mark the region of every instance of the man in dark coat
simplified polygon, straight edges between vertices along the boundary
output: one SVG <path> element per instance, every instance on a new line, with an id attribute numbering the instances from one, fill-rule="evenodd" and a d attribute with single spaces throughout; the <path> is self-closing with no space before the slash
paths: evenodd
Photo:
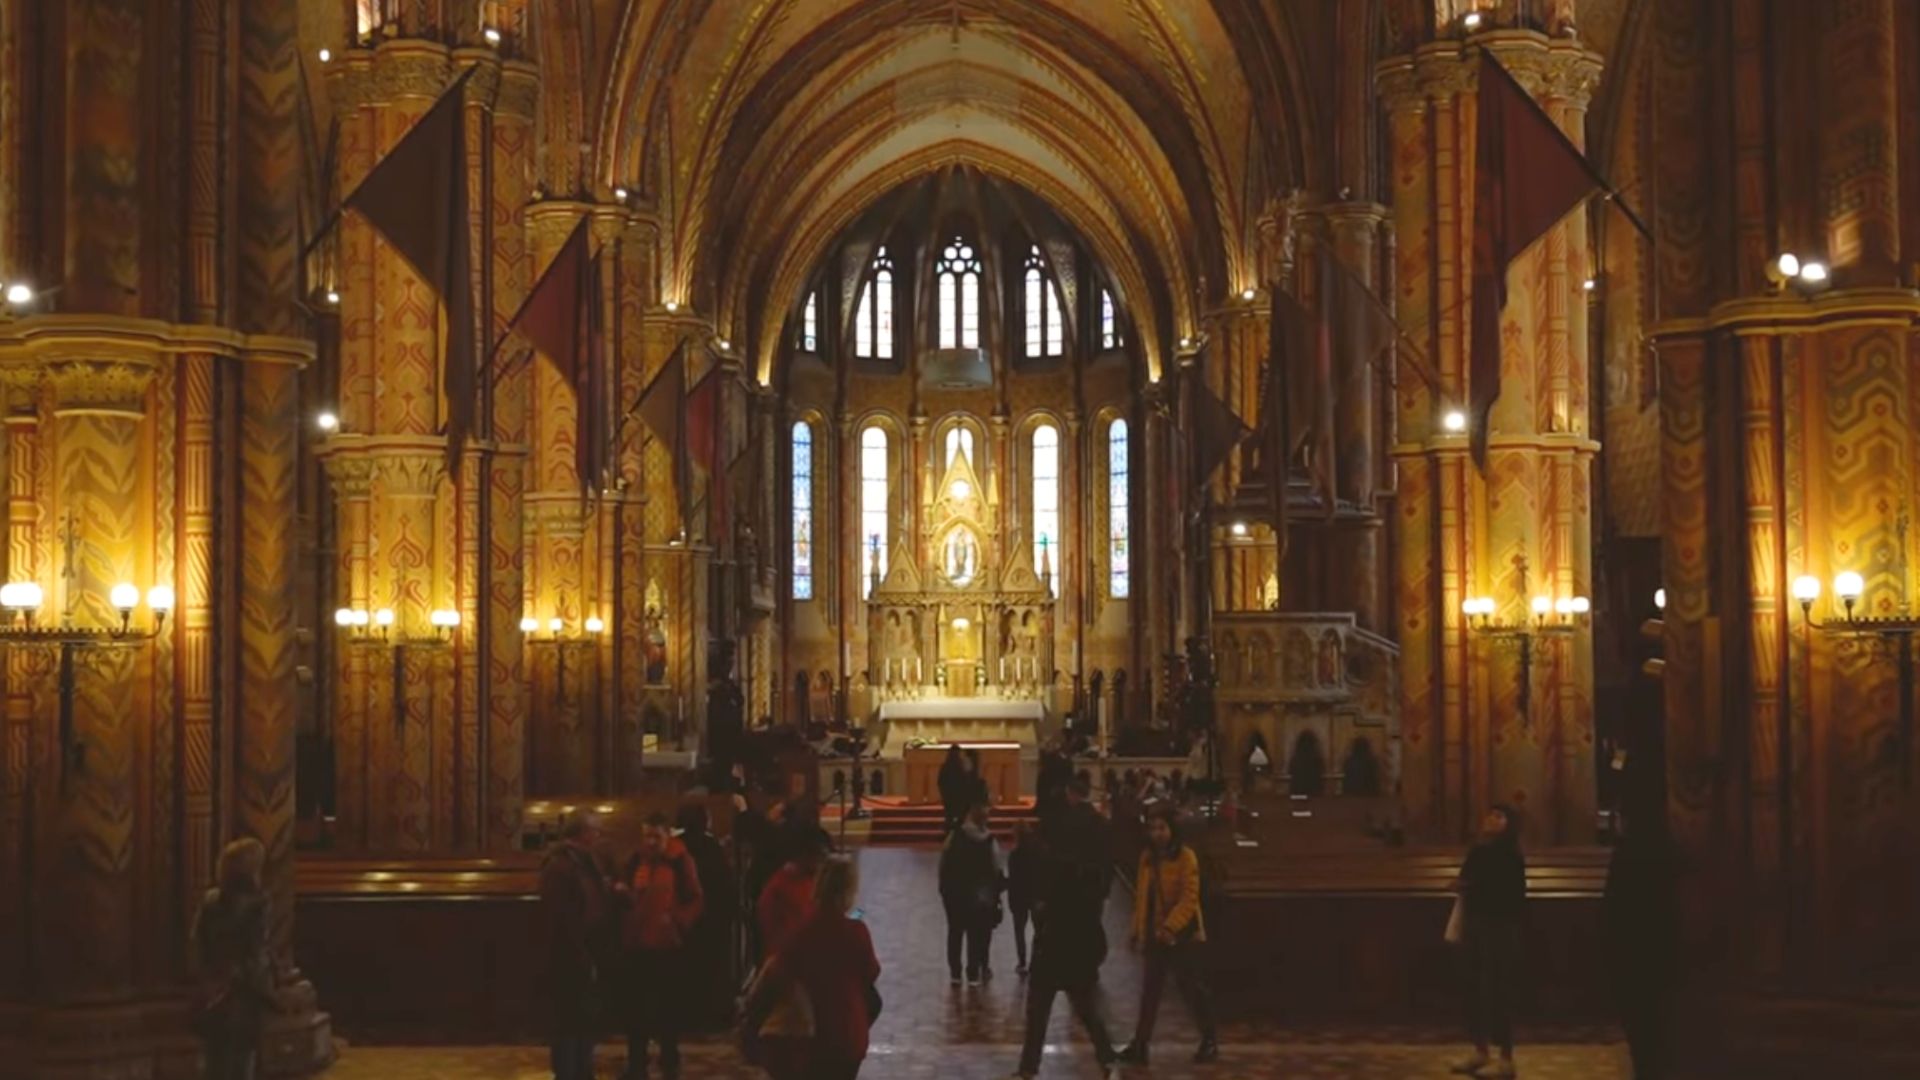
<path id="1" fill-rule="evenodd" d="M 1045 851 L 1040 892 L 1034 909 L 1035 939 L 1027 1002 L 1025 1036 L 1018 1075 L 1029 1079 L 1037 1075 L 1054 998 L 1064 992 L 1094 1046 L 1096 1058 L 1103 1068 L 1111 1066 L 1117 1057 L 1098 1005 L 1096 992 L 1099 970 L 1108 952 L 1102 917 L 1111 879 L 1112 853 L 1105 820 L 1089 803 L 1090 785 L 1082 778 L 1067 785 L 1065 807 L 1048 824 L 1044 834 Z"/>
<path id="2" fill-rule="evenodd" d="M 1656 809 L 1644 809 L 1627 815 L 1624 834 L 1614 848 L 1603 900 L 1604 938 L 1614 993 L 1629 1046 L 1635 1080 L 1662 1080 L 1672 1074 L 1669 1028 L 1676 971 L 1674 958 L 1678 950 L 1676 863 L 1669 834 Z"/>
<path id="3" fill-rule="evenodd" d="M 738 887 L 725 852 L 718 840 L 710 833 L 707 806 L 690 804 L 681 807 L 676 818 L 681 840 L 695 864 L 704 897 L 703 909 L 687 935 L 688 969 L 695 984 L 689 995 L 694 999 L 687 1013 L 690 1020 L 699 1027 L 719 1026 L 729 1019 L 734 975 L 728 945 L 738 912 Z"/>
<path id="4" fill-rule="evenodd" d="M 596 1043 L 603 939 L 612 913 L 608 880 L 594 850 L 599 836 L 597 820 L 588 813 L 571 815 L 563 826 L 562 839 L 549 850 L 540 869 L 539 888 L 550 940 L 549 996 L 553 1011 L 550 1043 L 553 1080 L 593 1080 L 593 1052 Z"/>

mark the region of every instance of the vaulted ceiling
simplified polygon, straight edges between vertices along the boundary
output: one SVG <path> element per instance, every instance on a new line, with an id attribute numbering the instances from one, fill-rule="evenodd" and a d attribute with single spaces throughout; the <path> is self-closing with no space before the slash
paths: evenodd
<path id="1" fill-rule="evenodd" d="M 919 174 L 962 163 L 1016 182 L 1046 198 L 1096 249 L 1125 291 L 1160 303 L 1135 303 L 1135 312 L 1168 311 L 1140 329 L 1159 368 L 1158 344 L 1196 329 L 1204 304 L 1256 282 L 1254 221 L 1273 193 L 1303 183 L 1310 116 L 1275 31 L 1278 6 L 1250 0 L 670 0 L 613 7 L 605 93 L 583 116 L 597 184 L 641 190 L 661 216 L 663 293 L 709 311 L 737 339 L 755 343 L 765 372 L 781 314 L 832 238 L 882 193 Z"/>

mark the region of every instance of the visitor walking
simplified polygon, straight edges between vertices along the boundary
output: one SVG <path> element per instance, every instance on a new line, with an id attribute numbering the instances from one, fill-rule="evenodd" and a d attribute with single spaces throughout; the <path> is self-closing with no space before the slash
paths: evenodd
<path id="1" fill-rule="evenodd" d="M 962 826 L 950 834 L 943 849 L 939 866 L 939 887 L 947 922 L 947 954 L 952 986 L 962 984 L 962 943 L 965 947 L 965 978 L 967 985 L 978 986 L 987 978 L 991 934 L 1000 917 L 1000 893 L 1002 877 L 996 841 L 990 832 L 988 807 L 977 802 L 968 812 Z"/>
<path id="2" fill-rule="evenodd" d="M 607 878 L 594 851 L 599 837 L 597 818 L 580 812 L 565 819 L 560 840 L 549 849 L 540 869 L 539 890 L 550 932 L 549 991 L 553 1013 L 550 1034 L 551 1067 L 555 1080 L 592 1080 L 601 991 L 601 940 L 611 912 L 611 895 Z"/>
<path id="3" fill-rule="evenodd" d="M 969 762 L 958 743 L 950 744 L 937 777 L 937 784 L 943 807 L 944 817 L 943 835 L 950 834 L 959 827 L 965 816 L 971 790 L 971 784 L 968 778 Z"/>
<path id="4" fill-rule="evenodd" d="M 1162 805 L 1149 814 L 1147 821 L 1147 849 L 1141 854 L 1136 879 L 1132 945 L 1145 951 L 1146 962 L 1139 1018 L 1133 1040 L 1119 1053 L 1122 1062 L 1148 1064 L 1150 1044 L 1166 979 L 1170 971 L 1179 983 L 1200 1032 L 1201 1040 L 1193 1061 L 1200 1064 L 1218 1059 L 1217 1035 L 1211 990 L 1203 970 L 1202 946 L 1207 938 L 1201 901 L 1201 872 L 1196 852 L 1182 842 L 1172 808 Z"/>
<path id="5" fill-rule="evenodd" d="M 810 831 L 803 830 L 794 834 L 787 846 L 789 858 L 770 878 L 757 899 L 756 916 L 765 960 L 775 955 L 814 914 L 816 877 L 828 851 L 818 836 Z"/>
<path id="6" fill-rule="evenodd" d="M 748 1059 L 764 1063 L 774 1080 L 853 1080 L 859 1073 L 869 1048 L 869 1029 L 878 1012 L 880 968 L 868 929 L 853 910 L 859 882 L 853 860 L 838 856 L 822 864 L 814 891 L 816 906 L 813 916 L 773 955 L 750 992 L 744 1014 L 743 1033 Z M 764 1021 L 795 987 L 803 992 L 811 1036 L 785 1039 L 783 1047 L 771 1047 L 760 1038 Z"/>
<path id="7" fill-rule="evenodd" d="M 1098 1005 L 1096 993 L 1099 970 L 1108 949 L 1101 916 L 1111 879 L 1111 849 L 1104 820 L 1089 804 L 1090 784 L 1078 777 L 1067 787 L 1066 804 L 1045 832 L 1047 853 L 1039 896 L 1034 909 L 1035 929 L 1034 951 L 1028 988 L 1023 1049 L 1015 1078 L 1030 1080 L 1037 1075 L 1055 995 L 1064 993 L 1087 1032 L 1101 1067 L 1111 1069 L 1117 1057 Z"/>
<path id="8" fill-rule="evenodd" d="M 1670 838 L 1656 808 L 1629 808 L 1624 817 L 1624 833 L 1614 848 L 1603 898 L 1603 935 L 1614 993 L 1631 1056 L 1634 1080 L 1665 1080 L 1672 1072 L 1669 1029 L 1678 939 L 1675 889 L 1676 867 Z"/>
<path id="9" fill-rule="evenodd" d="M 658 1043 L 663 1074 L 671 1080 L 680 1074 L 679 1034 L 685 1020 L 689 972 L 686 956 L 687 935 L 702 909 L 703 894 L 694 861 L 681 841 L 670 836 L 665 815 L 654 814 L 643 825 L 640 845 L 630 863 L 621 888 L 627 905 L 622 921 L 622 942 L 625 954 L 627 1030 L 629 1051 L 625 1080 L 639 1080 L 647 1075 L 649 1042 Z"/>
<path id="10" fill-rule="evenodd" d="M 1017 959 L 1016 973 L 1024 977 L 1029 973 L 1027 928 L 1039 885 L 1043 854 L 1042 845 L 1032 822 L 1023 820 L 1016 825 L 1012 847 L 1007 856 L 1007 903 L 1012 919 Z"/>
<path id="11" fill-rule="evenodd" d="M 216 885 L 205 893 L 195 921 L 193 939 L 202 985 L 195 1012 L 195 1027 L 203 1043 L 206 1080 L 253 1080 L 257 1048 L 266 1014 L 279 1008 L 268 942 L 269 899 L 261 883 L 266 851 L 256 838 L 240 838 L 228 844 L 218 860 Z"/>
<path id="12" fill-rule="evenodd" d="M 1489 810 L 1482 821 L 1481 837 L 1468 854 L 1456 884 L 1460 905 L 1459 941 L 1464 953 L 1469 1036 L 1475 1048 L 1474 1055 L 1454 1066 L 1453 1072 L 1487 1078 L 1508 1078 L 1517 1075 L 1513 1060 L 1512 1001 L 1518 974 L 1521 926 L 1525 902 L 1525 865 L 1518 840 L 1519 822 L 1513 809 L 1498 804 Z M 1490 1058 L 1490 1048 L 1499 1048 L 1499 1059 Z"/>

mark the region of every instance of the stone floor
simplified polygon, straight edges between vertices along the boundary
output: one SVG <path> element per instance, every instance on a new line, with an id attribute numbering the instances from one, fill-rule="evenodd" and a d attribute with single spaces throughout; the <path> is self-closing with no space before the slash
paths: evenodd
<path id="1" fill-rule="evenodd" d="M 994 978 L 981 989 L 950 989 L 944 967 L 944 926 L 934 892 L 935 852 L 896 848 L 863 849 L 861 906 L 873 930 L 883 969 L 880 987 L 886 1006 L 874 1030 L 874 1050 L 862 1075 L 887 1080 L 996 1080 L 1012 1072 L 1021 1036 L 1022 982 L 1014 976 L 1015 958 L 1010 925 L 997 932 L 993 945 Z M 1449 1032 L 1414 1030 L 1296 1030 L 1272 1024 L 1235 1023 L 1223 1030 L 1221 1062 L 1204 1068 L 1187 1064 L 1195 1031 L 1178 994 L 1170 987 L 1151 1066 L 1126 1069 L 1126 1077 L 1321 1080 L 1407 1080 L 1448 1077 L 1448 1064 L 1462 1055 Z M 547 1076 L 544 1049 L 531 1047 L 431 1048 L 348 1047 L 329 1080 L 536 1080 Z M 1609 1080 L 1628 1077 L 1621 1048 L 1604 1032 L 1552 1032 L 1525 1039 L 1516 1056 L 1523 1076 L 1543 1080 Z M 1097 1078 L 1091 1052 L 1061 1000 L 1054 1014 L 1043 1077 Z M 1118 1039 L 1131 1029 L 1137 1005 L 1140 963 L 1118 946 L 1103 972 L 1108 1017 Z M 706 1039 L 688 1047 L 685 1080 L 757 1077 L 725 1043 Z M 1118 889 L 1107 920 L 1115 943 L 1120 942 L 1128 895 Z M 612 1043 L 602 1047 L 599 1076 L 618 1077 L 624 1050 Z"/>

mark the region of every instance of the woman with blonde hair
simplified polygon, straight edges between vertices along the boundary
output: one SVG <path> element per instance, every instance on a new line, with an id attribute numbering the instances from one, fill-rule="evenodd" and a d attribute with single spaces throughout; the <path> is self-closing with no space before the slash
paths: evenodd
<path id="1" fill-rule="evenodd" d="M 811 1023 L 811 1037 L 784 1039 L 780 1058 L 765 1061 L 774 1080 L 851 1080 L 858 1075 L 869 1047 L 868 1031 L 879 1010 L 876 984 L 880 971 L 869 930 L 853 910 L 858 888 L 857 866 L 849 857 L 835 857 L 822 864 L 814 889 L 815 913 L 768 962 L 749 997 L 744 1024 L 750 1058 L 758 1058 L 760 1027 L 777 1003 L 804 996 Z"/>
<path id="2" fill-rule="evenodd" d="M 266 1013 L 279 1008 L 268 941 L 269 899 L 261 884 L 266 852 L 260 841 L 246 836 L 228 843 L 218 861 L 217 884 L 203 896 L 192 935 L 202 981 L 194 1025 L 203 1042 L 207 1080 L 252 1080 L 256 1053 Z"/>

